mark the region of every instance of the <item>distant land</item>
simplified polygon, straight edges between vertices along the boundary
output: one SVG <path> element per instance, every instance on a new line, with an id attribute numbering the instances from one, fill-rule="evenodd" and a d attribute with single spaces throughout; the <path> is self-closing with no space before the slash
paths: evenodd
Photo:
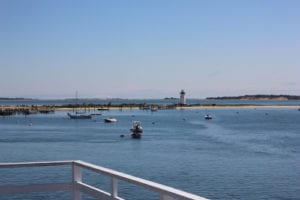
<path id="1" fill-rule="evenodd" d="M 236 96 L 232 96 L 214 97 L 208 97 L 205 99 L 216 100 L 300 100 L 300 96 L 292 95 L 263 95 L 260 94 L 256 95 L 250 95 Z"/>
<path id="2" fill-rule="evenodd" d="M 31 98 L 14 98 L 4 97 L 0 97 L 0 100 L 34 100 Z"/>
<path id="3" fill-rule="evenodd" d="M 178 100 L 178 98 L 172 97 L 165 97 L 164 100 Z"/>
<path id="4" fill-rule="evenodd" d="M 250 95 L 234 96 L 208 97 L 205 99 L 210 100 L 300 100 L 300 96 L 298 95 L 272 95 L 259 94 L 255 95 Z M 31 98 L 25 98 L 17 97 L 19 98 L 4 97 L 0 97 L 0 101 L 22 101 L 39 100 L 41 99 Z M 165 97 L 164 100 L 177 100 L 180 98 L 172 97 Z M 123 100 L 125 99 L 119 98 L 111 98 L 111 100 Z M 72 98 L 68 98 L 66 99 L 60 99 L 62 100 L 76 100 Z M 87 99 L 98 99 L 96 98 L 86 98 Z M 85 98 L 81 98 L 81 99 L 85 99 Z M 128 100 L 130 99 L 126 99 L 124 100 Z M 58 100 L 60 100 L 59 99 L 55 99 Z"/>

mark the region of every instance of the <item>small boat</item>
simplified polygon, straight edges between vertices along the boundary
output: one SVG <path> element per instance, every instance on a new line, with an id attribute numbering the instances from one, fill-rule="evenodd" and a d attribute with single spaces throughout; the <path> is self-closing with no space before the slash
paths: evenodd
<path id="1" fill-rule="evenodd" d="M 112 123 L 117 122 L 117 119 L 112 117 L 107 117 L 109 118 L 105 118 L 104 121 L 107 123 Z"/>
<path id="2" fill-rule="evenodd" d="M 101 111 L 109 111 L 109 108 L 99 108 L 96 110 Z"/>
<path id="3" fill-rule="evenodd" d="M 75 114 L 73 114 L 67 113 L 67 114 L 70 118 L 71 119 L 91 119 L 92 117 L 92 115 L 91 114 L 87 114 L 84 112 L 80 112 L 76 111 Z M 75 95 L 76 103 L 78 100 L 78 91 L 76 91 Z M 74 110 L 73 111 L 74 113 Z"/>
<path id="4" fill-rule="evenodd" d="M 209 114 L 207 114 L 203 117 L 207 120 L 211 120 L 212 118 L 213 117 Z"/>
<path id="5" fill-rule="evenodd" d="M 159 109 L 156 107 L 151 107 L 151 111 L 154 112 L 155 112 Z"/>
<path id="6" fill-rule="evenodd" d="M 6 109 L 8 110 L 0 110 L 0 116 L 4 116 L 15 115 L 16 113 L 17 112 L 11 109 Z"/>
<path id="7" fill-rule="evenodd" d="M 132 133 L 131 132 L 131 137 L 137 139 L 141 138 L 142 133 L 141 135 L 142 131 L 143 133 L 143 129 L 141 125 L 140 121 L 133 121 L 132 128 L 130 129 Z"/>
<path id="8" fill-rule="evenodd" d="M 27 115 L 36 114 L 39 112 L 37 110 L 27 109 L 26 109 L 22 111 L 24 115 Z"/>
<path id="9" fill-rule="evenodd" d="M 70 118 L 71 119 L 91 119 L 92 117 L 92 115 L 88 114 L 81 114 L 75 113 L 77 114 L 72 114 L 68 113 L 68 115 Z"/>

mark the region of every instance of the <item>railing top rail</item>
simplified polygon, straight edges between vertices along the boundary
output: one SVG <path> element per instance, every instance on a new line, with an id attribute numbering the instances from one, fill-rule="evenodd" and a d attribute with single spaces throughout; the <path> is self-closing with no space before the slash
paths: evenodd
<path id="1" fill-rule="evenodd" d="M 32 167 L 47 166 L 51 166 L 66 165 L 70 165 L 74 162 L 72 161 L 46 161 L 42 162 L 23 162 L 7 163 L 0 163 L 0 168 L 8 168 L 25 167 Z"/>
<path id="2" fill-rule="evenodd" d="M 130 175 L 120 172 L 106 168 L 95 165 L 81 161 L 74 161 L 74 164 L 94 171 L 100 173 L 105 174 L 108 176 L 112 177 L 128 182 L 145 187 L 146 188 L 159 192 L 162 192 L 167 195 L 179 197 L 182 199 L 204 200 L 206 200 L 207 199 L 197 195 L 196 195 L 180 190 L 164 185 L 147 180 Z"/>

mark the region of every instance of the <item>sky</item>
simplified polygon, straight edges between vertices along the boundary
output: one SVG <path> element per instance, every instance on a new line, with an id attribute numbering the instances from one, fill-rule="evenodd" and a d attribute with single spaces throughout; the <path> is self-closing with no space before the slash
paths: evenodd
<path id="1" fill-rule="evenodd" d="M 153 98 L 178 97 L 181 89 L 185 90 L 187 98 L 202 98 L 214 96 L 232 96 L 250 94 L 281 94 L 300 95 L 300 1 L 296 0 L 148 0 L 41 0 L 0 0 L 0 97 L 63 98 L 74 98 L 77 90 L 79 98 Z"/>

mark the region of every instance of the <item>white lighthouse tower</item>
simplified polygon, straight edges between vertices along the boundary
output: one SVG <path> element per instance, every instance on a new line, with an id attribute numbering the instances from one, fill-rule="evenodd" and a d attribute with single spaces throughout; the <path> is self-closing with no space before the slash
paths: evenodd
<path id="1" fill-rule="evenodd" d="M 180 97 L 179 104 L 181 105 L 185 105 L 186 104 L 185 95 L 185 91 L 182 89 L 180 93 Z"/>

